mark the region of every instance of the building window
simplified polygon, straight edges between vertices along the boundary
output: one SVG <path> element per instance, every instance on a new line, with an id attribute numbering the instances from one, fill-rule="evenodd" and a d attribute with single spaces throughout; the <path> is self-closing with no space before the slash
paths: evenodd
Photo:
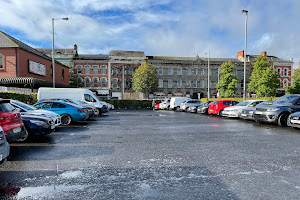
<path id="1" fill-rule="evenodd" d="M 159 75 L 163 75 L 163 67 L 159 67 Z"/>
<path id="2" fill-rule="evenodd" d="M 286 78 L 283 82 L 283 87 L 288 87 L 288 80 Z"/>
<path id="3" fill-rule="evenodd" d="M 98 66 L 94 65 L 96 66 L 93 66 L 93 74 L 98 74 Z"/>
<path id="4" fill-rule="evenodd" d="M 52 78 L 53 76 L 53 65 L 51 63 L 50 70 L 50 74 Z"/>
<path id="5" fill-rule="evenodd" d="M 83 66 L 80 65 L 76 66 L 77 70 L 77 74 L 81 74 L 82 72 L 82 67 Z M 51 66 L 52 66 L 52 65 L 51 64 Z"/>
<path id="6" fill-rule="evenodd" d="M 107 66 L 103 65 L 101 67 L 101 75 L 106 75 L 106 67 Z"/>
<path id="7" fill-rule="evenodd" d="M 78 86 L 81 87 L 82 87 L 82 82 L 83 82 L 82 78 L 78 78 Z"/>
<path id="8" fill-rule="evenodd" d="M 87 65 L 85 67 L 85 74 L 90 74 L 90 67 L 91 66 Z"/>
<path id="9" fill-rule="evenodd" d="M 133 75 L 133 68 L 131 67 L 129 67 L 129 75 Z"/>
<path id="10" fill-rule="evenodd" d="M 129 81 L 128 87 L 131 89 L 132 87 L 132 78 L 130 78 Z"/>
<path id="11" fill-rule="evenodd" d="M 186 88 L 190 88 L 191 86 L 191 80 L 187 80 L 186 83 Z"/>
<path id="12" fill-rule="evenodd" d="M 219 74 L 219 69 L 217 67 L 216 72 L 216 76 L 220 75 Z"/>
<path id="13" fill-rule="evenodd" d="M 117 66 L 113 66 L 113 74 L 111 75 L 117 75 L 118 73 L 118 67 Z"/>
<path id="14" fill-rule="evenodd" d="M 3 69 L 4 68 L 3 63 L 4 63 L 3 60 L 3 56 L 0 52 L 0 69 Z"/>
<path id="15" fill-rule="evenodd" d="M 172 88 L 173 87 L 173 83 L 172 79 L 168 79 L 168 88 Z"/>
<path id="16" fill-rule="evenodd" d="M 177 68 L 177 75 L 182 75 L 182 68 Z"/>
<path id="17" fill-rule="evenodd" d="M 204 75 L 204 68 L 200 68 L 200 75 Z"/>
<path id="18" fill-rule="evenodd" d="M 113 81 L 113 88 L 118 88 L 118 79 L 114 78 Z"/>
<path id="19" fill-rule="evenodd" d="M 195 78 L 193 81 L 193 88 L 197 88 L 197 80 Z"/>
<path id="20" fill-rule="evenodd" d="M 286 68 L 285 67 L 283 76 L 288 76 L 288 69 Z"/>
<path id="21" fill-rule="evenodd" d="M 204 80 L 200 80 L 200 88 L 204 88 Z"/>
<path id="22" fill-rule="evenodd" d="M 62 79 L 63 81 L 65 77 L 64 76 L 64 69 L 62 69 Z"/>
<path id="23" fill-rule="evenodd" d="M 179 79 L 177 81 L 177 88 L 181 88 L 182 86 L 182 81 L 183 80 Z"/>
<path id="24" fill-rule="evenodd" d="M 163 79 L 159 79 L 159 86 L 157 87 L 162 88 L 163 88 Z"/>
<path id="25" fill-rule="evenodd" d="M 281 77 L 281 68 L 277 68 L 277 72 Z"/>
<path id="26" fill-rule="evenodd" d="M 198 72 L 197 68 L 193 68 L 193 74 L 196 75 L 198 74 Z"/>
<path id="27" fill-rule="evenodd" d="M 101 86 L 102 88 L 106 88 L 106 78 L 102 77 L 101 80 Z"/>
<path id="28" fill-rule="evenodd" d="M 236 77 L 237 72 L 236 74 L 237 70 L 235 68 L 233 71 L 233 75 L 235 75 Z"/>
<path id="29" fill-rule="evenodd" d="M 85 81 L 85 87 L 90 87 L 90 82 L 89 78 L 86 78 Z"/>
<path id="30" fill-rule="evenodd" d="M 99 79 L 95 78 L 93 80 L 93 87 L 98 87 L 98 80 Z"/>
<path id="31" fill-rule="evenodd" d="M 168 75 L 172 75 L 173 73 L 173 68 L 169 67 L 168 70 Z"/>
<path id="32" fill-rule="evenodd" d="M 188 68 L 186 70 L 186 75 L 191 75 L 191 70 L 192 69 Z"/>

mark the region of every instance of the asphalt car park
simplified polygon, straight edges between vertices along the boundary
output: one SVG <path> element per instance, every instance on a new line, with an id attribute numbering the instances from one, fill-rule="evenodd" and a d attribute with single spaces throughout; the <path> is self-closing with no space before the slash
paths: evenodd
<path id="1" fill-rule="evenodd" d="M 116 110 L 96 118 L 57 128 L 56 132 L 46 135 L 34 142 L 11 143 L 11 152 L 6 164 L 0 168 L 0 186 L 3 196 L 9 196 L 18 199 L 298 199 L 300 184 L 300 146 L 300 132 L 290 127 L 283 127 L 243 120 L 231 119 L 218 116 L 210 116 L 171 111 L 154 111 L 150 110 L 130 111 L 125 110 L 121 111 Z"/>

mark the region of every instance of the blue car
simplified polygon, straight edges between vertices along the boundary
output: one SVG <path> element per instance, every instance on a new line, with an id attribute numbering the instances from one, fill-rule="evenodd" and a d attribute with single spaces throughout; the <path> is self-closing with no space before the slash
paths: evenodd
<path id="1" fill-rule="evenodd" d="M 83 107 L 70 103 L 57 101 L 53 101 L 49 100 L 50 101 L 42 101 L 32 105 L 38 109 L 48 110 L 56 113 L 60 115 L 61 117 L 61 121 L 62 125 L 67 125 L 71 123 L 71 122 L 80 121 L 88 119 L 89 115 L 89 113 L 87 109 Z"/>

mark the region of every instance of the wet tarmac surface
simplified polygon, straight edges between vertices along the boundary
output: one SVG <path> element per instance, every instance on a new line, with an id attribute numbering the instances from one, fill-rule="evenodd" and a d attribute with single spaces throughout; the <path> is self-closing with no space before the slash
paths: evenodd
<path id="1" fill-rule="evenodd" d="M 167 111 L 112 111 L 106 115 L 84 122 L 77 123 L 67 127 L 59 127 L 55 133 L 31 142 L 11 144 L 11 153 L 7 163 L 0 168 L 0 199 L 172 199 L 267 199 L 299 199 L 300 193 L 300 131 L 290 128 L 241 120 L 229 119 L 219 117 Z"/>

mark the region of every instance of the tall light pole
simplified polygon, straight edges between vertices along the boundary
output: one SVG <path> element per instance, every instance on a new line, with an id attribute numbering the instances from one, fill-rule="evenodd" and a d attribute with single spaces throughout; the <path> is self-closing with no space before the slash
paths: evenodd
<path id="1" fill-rule="evenodd" d="M 241 12 L 246 14 L 245 23 L 245 43 L 244 58 L 244 82 L 243 87 L 244 85 L 243 90 L 243 101 L 247 100 L 246 99 L 246 60 L 247 44 L 247 25 L 248 11 L 246 10 L 242 10 Z"/>
<path id="2" fill-rule="evenodd" d="M 52 18 L 52 68 L 53 72 L 52 70 L 53 78 L 53 88 L 55 88 L 55 68 L 54 53 L 54 20 L 60 20 L 58 19 L 64 20 L 68 20 L 68 18 L 64 17 L 66 18 Z"/>
<path id="3" fill-rule="evenodd" d="M 210 96 L 210 51 L 207 52 L 209 53 L 205 53 L 205 55 L 208 54 L 208 70 L 207 74 L 208 78 L 207 77 L 208 81 L 207 86 L 208 86 L 207 93 L 207 100 L 209 100 Z"/>

